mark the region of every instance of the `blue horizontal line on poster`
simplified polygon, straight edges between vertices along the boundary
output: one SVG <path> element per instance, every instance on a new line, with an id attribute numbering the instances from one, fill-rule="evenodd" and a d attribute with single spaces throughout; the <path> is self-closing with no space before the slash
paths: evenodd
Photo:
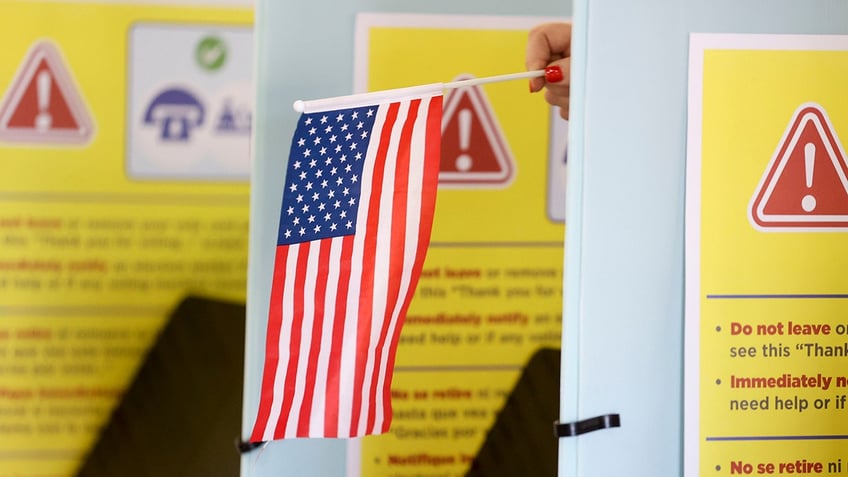
<path id="1" fill-rule="evenodd" d="M 395 366 L 395 372 L 456 372 L 479 371 L 498 371 L 511 372 L 523 370 L 523 366 L 519 365 L 479 365 L 475 366 Z"/>
<path id="2" fill-rule="evenodd" d="M 818 440 L 848 440 L 848 435 L 781 435 L 776 436 L 710 436 L 705 438 L 705 440 L 710 442 L 747 441 L 795 441 Z"/>
<path id="3" fill-rule="evenodd" d="M 62 192 L 58 193 L 42 192 L 6 192 L 0 194 L 0 202 L 12 202 L 101 203 L 106 202 L 116 204 L 145 205 L 181 205 L 222 207 L 220 206 L 243 207 L 249 205 L 249 194 L 238 194 L 220 195 L 206 194 L 202 195 L 190 194 L 114 194 L 75 192 Z"/>
<path id="4" fill-rule="evenodd" d="M 493 248 L 502 247 L 506 248 L 525 247 L 554 248 L 563 248 L 563 242 L 546 242 L 542 241 L 538 242 L 461 242 L 434 242 L 436 241 L 430 243 L 430 247 L 457 248 Z"/>
<path id="5" fill-rule="evenodd" d="M 848 299 L 848 294 L 707 294 L 706 299 Z"/>
<path id="6" fill-rule="evenodd" d="M 98 316 L 113 316 L 117 318 L 138 317 L 148 317 L 152 315 L 160 315 L 170 310 L 169 306 L 120 305 L 84 305 L 80 306 L 70 305 L 42 306 L 22 305 L 0 306 L 0 316 L 14 315 L 19 316 L 49 316 L 50 318 L 59 317 Z"/>

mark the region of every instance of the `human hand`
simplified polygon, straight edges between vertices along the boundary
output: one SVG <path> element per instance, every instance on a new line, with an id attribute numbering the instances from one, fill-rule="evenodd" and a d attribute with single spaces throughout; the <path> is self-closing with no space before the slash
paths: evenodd
<path id="1" fill-rule="evenodd" d="M 531 93 L 545 90 L 544 98 L 549 104 L 560 107 L 560 114 L 564 119 L 568 119 L 570 86 L 571 48 L 571 35 L 572 27 L 570 23 L 546 23 L 535 26 L 529 33 L 526 54 L 526 67 L 528 71 L 543 69 L 547 69 L 546 76 L 531 79 L 529 88 Z M 560 75 L 555 74 L 557 68 L 561 71 Z"/>

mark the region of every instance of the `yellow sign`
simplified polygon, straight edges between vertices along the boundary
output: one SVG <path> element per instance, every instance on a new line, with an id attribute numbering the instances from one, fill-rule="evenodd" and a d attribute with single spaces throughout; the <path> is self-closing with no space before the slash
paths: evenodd
<path id="1" fill-rule="evenodd" d="M 189 293 L 244 301 L 248 208 L 247 149 L 241 147 L 249 104 L 244 103 L 242 64 L 251 64 L 251 9 L 185 8 L 99 3 L 4 2 L 0 4 L 0 36 L 3 46 L 0 64 L 0 262 L 0 449 L 0 467 L 6 476 L 72 475 L 172 309 Z M 215 148 L 235 153 L 237 165 L 209 154 Z M 176 164 L 160 160 L 177 152 L 186 162 Z M 190 92 L 197 104 L 190 105 L 181 92 Z"/>
<path id="2" fill-rule="evenodd" d="M 459 475 L 468 469 L 529 357 L 541 347 L 560 347 L 564 225 L 548 216 L 548 202 L 565 199 L 547 190 L 551 161 L 564 168 L 564 150 L 551 150 L 551 112 L 541 96 L 529 94 L 526 82 L 512 81 L 446 92 L 442 131 L 442 159 L 432 240 L 422 276 L 401 335 L 392 389 L 394 416 L 389 434 L 361 440 L 361 475 L 380 476 L 407 474 Z M 358 89 L 371 91 L 522 71 L 528 30 L 543 19 L 394 15 L 368 15 L 358 18 L 360 30 Z"/>
<path id="3" fill-rule="evenodd" d="M 843 93 L 848 76 L 848 36 L 818 36 L 696 35 L 692 36 L 687 206 L 687 251 L 686 475 L 807 474 L 836 474 L 848 470 L 843 462 L 845 433 L 838 425 L 845 413 L 848 392 L 843 363 L 848 356 L 848 282 L 845 278 L 848 205 L 848 169 L 839 137 L 848 137 L 848 97 Z"/>

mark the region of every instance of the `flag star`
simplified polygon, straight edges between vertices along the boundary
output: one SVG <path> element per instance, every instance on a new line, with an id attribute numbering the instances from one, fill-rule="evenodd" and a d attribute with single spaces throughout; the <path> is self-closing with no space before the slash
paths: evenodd
<path id="1" fill-rule="evenodd" d="M 337 153 L 341 152 L 342 148 L 343 147 L 339 144 L 337 144 L 334 151 Z"/>
<path id="2" fill-rule="evenodd" d="M 340 214 L 340 218 L 344 219 L 345 218 L 347 217 L 347 211 L 343 210 Z"/>
<path id="3" fill-rule="evenodd" d="M 329 141 L 332 143 L 336 142 L 337 138 L 337 136 L 335 135 L 333 135 L 329 137 Z"/>
<path id="4" fill-rule="evenodd" d="M 360 121 L 361 122 L 358 122 L 356 126 L 358 130 L 359 129 L 362 129 L 364 127 L 364 123 Z"/>
<path id="5" fill-rule="evenodd" d="M 357 160 L 361 160 L 362 156 L 362 154 L 358 152 L 355 156 L 356 161 Z"/>
<path id="6" fill-rule="evenodd" d="M 314 215 L 310 215 L 307 220 L 308 220 L 309 223 L 314 223 L 315 219 L 315 217 Z"/>
<path id="7" fill-rule="evenodd" d="M 349 205 L 352 206 L 354 205 L 356 201 L 355 197 L 351 197 L 348 202 Z"/>
<path id="8" fill-rule="evenodd" d="M 308 204 L 304 204 L 301 210 L 302 210 L 303 213 L 307 213 L 308 212 L 310 207 L 309 206 Z"/>
<path id="9" fill-rule="evenodd" d="M 297 185 L 298 184 L 292 183 L 289 188 L 291 192 L 293 192 L 297 191 Z"/>
<path id="10" fill-rule="evenodd" d="M 343 120 L 344 119 L 344 115 L 341 113 L 336 117 L 336 121 L 339 122 Z"/>
<path id="11" fill-rule="evenodd" d="M 324 188 L 328 187 L 328 182 L 327 180 L 323 180 L 321 183 L 322 188 Z"/>
<path id="12" fill-rule="evenodd" d="M 321 125 L 322 124 L 326 124 L 328 117 L 325 115 L 320 118 Z"/>
<path id="13" fill-rule="evenodd" d="M 347 164 L 345 167 L 345 172 L 351 172 L 352 166 L 353 165 Z"/>
<path id="14" fill-rule="evenodd" d="M 334 204 L 334 208 L 339 208 L 341 205 L 340 201 L 336 200 Z"/>
<path id="15" fill-rule="evenodd" d="M 314 230 L 314 233 L 318 234 L 321 230 L 321 225 L 316 225 L 313 230 Z"/>
<path id="16" fill-rule="evenodd" d="M 335 190 L 333 190 L 331 189 L 328 194 L 328 197 L 331 198 L 335 197 Z"/>
<path id="17" fill-rule="evenodd" d="M 336 223 L 332 223 L 330 227 L 331 232 L 332 231 L 335 231 L 337 229 L 337 225 Z"/>
<path id="18" fill-rule="evenodd" d="M 306 149 L 303 154 L 305 158 L 306 157 L 310 157 L 311 153 L 311 151 L 310 149 Z"/>
<path id="19" fill-rule="evenodd" d="M 307 125 L 311 125 L 313 117 L 308 117 L 305 122 L 304 124 Z"/>
<path id="20" fill-rule="evenodd" d="M 302 226 L 299 231 L 299 233 L 302 237 L 306 232 L 305 230 Z"/>
<path id="21" fill-rule="evenodd" d="M 305 140 L 304 138 L 300 138 L 297 143 L 299 145 L 297 146 L 303 147 L 305 144 Z"/>
<path id="22" fill-rule="evenodd" d="M 321 142 L 321 138 L 320 136 L 316 136 L 313 141 L 313 144 L 316 145 L 320 144 Z"/>
<path id="23" fill-rule="evenodd" d="M 337 173 L 337 169 L 338 168 L 335 167 L 331 168 L 330 173 L 332 175 L 336 175 Z"/>
<path id="24" fill-rule="evenodd" d="M 343 195 L 347 196 L 348 195 L 350 194 L 349 190 L 350 189 L 346 187 L 346 188 L 343 189 Z"/>
<path id="25" fill-rule="evenodd" d="M 326 147 L 321 147 L 321 149 L 319 151 L 320 155 L 326 155 L 327 149 Z"/>
<path id="26" fill-rule="evenodd" d="M 300 223 L 300 219 L 299 217 L 295 217 L 292 223 L 294 224 L 292 225 L 299 225 Z"/>
<path id="27" fill-rule="evenodd" d="M 320 211 L 324 211 L 326 207 L 325 203 L 320 203 L 318 207 L 319 212 Z"/>
<path id="28" fill-rule="evenodd" d="M 333 129 L 332 126 L 327 126 L 324 131 L 326 133 L 330 133 L 332 130 Z"/>
<path id="29" fill-rule="evenodd" d="M 352 229 L 352 222 L 350 221 L 349 220 L 346 224 L 346 228 L 350 229 L 351 227 Z"/>
<path id="30" fill-rule="evenodd" d="M 291 237 L 291 231 L 288 229 L 287 229 L 284 234 L 287 239 Z"/>
<path id="31" fill-rule="evenodd" d="M 303 201 L 303 196 L 304 195 L 300 194 L 296 197 L 296 201 L 299 203 Z"/>
<path id="32" fill-rule="evenodd" d="M 302 180 L 306 178 L 306 172 L 304 171 L 303 170 L 299 176 L 300 180 Z"/>
<path id="33" fill-rule="evenodd" d="M 315 159 L 311 159 L 309 163 L 309 165 L 312 169 L 313 168 L 317 165 L 317 161 Z"/>
<path id="34" fill-rule="evenodd" d="M 373 109 L 369 109 L 367 112 L 367 116 L 370 117 L 372 116 L 374 112 Z"/>
<path id="35" fill-rule="evenodd" d="M 325 165 L 330 165 L 332 163 L 332 159 L 333 158 L 329 157 L 325 160 Z"/>
<path id="36" fill-rule="evenodd" d="M 358 111 L 354 111 L 352 114 L 352 119 L 354 120 L 358 119 L 359 112 Z"/>
<path id="37" fill-rule="evenodd" d="M 344 163 L 345 161 L 346 163 L 347 157 L 344 153 L 340 158 L 340 162 Z"/>
<path id="38" fill-rule="evenodd" d="M 351 178 L 351 182 L 356 183 L 358 181 L 358 177 L 355 173 Z"/>
<path id="39" fill-rule="evenodd" d="M 339 177 L 336 182 L 337 185 L 341 185 L 343 183 L 343 179 L 340 177 Z"/>
<path id="40" fill-rule="evenodd" d="M 313 183 L 311 182 L 307 182 L 309 183 L 306 183 L 305 187 L 307 191 L 311 190 L 313 187 Z"/>
<path id="41" fill-rule="evenodd" d="M 349 127 L 350 126 L 346 123 L 342 125 L 341 130 L 342 131 L 347 131 Z M 356 115 L 356 113 L 353 114 Z"/>
<path id="42" fill-rule="evenodd" d="M 347 133 L 345 137 L 346 140 L 350 141 L 352 139 L 352 135 L 351 133 Z"/>
<path id="43" fill-rule="evenodd" d="M 355 150 L 357 147 L 357 143 L 354 142 L 350 144 L 350 148 L 351 150 Z"/>
<path id="44" fill-rule="evenodd" d="M 318 130 L 314 127 L 313 127 L 308 130 L 309 135 L 315 135 L 317 131 Z"/>
<path id="45" fill-rule="evenodd" d="M 301 166 L 301 162 L 299 161 L 295 161 L 293 165 L 293 168 L 296 170 L 300 168 Z"/>
<path id="46" fill-rule="evenodd" d="M 326 213 L 324 217 L 325 221 L 329 221 L 332 217 L 330 213 Z"/>
<path id="47" fill-rule="evenodd" d="M 368 131 L 363 131 L 361 135 L 361 138 L 364 139 L 368 136 Z"/>
<path id="48" fill-rule="evenodd" d="M 318 169 L 315 174 L 316 179 L 317 178 L 321 178 L 323 175 L 323 169 Z"/>
<path id="49" fill-rule="evenodd" d="M 288 215 L 292 215 L 294 212 L 294 208 L 291 206 L 289 206 L 287 210 L 287 213 Z"/>
<path id="50" fill-rule="evenodd" d="M 313 194 L 312 199 L 314 201 L 318 201 L 320 197 L 319 192 L 318 194 L 317 192 Z"/>

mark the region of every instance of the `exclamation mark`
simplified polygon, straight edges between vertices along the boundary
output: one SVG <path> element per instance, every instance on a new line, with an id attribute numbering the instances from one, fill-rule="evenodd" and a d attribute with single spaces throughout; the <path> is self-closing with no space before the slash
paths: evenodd
<path id="1" fill-rule="evenodd" d="M 51 78 L 49 70 L 43 70 L 38 74 L 37 79 L 36 90 L 39 112 L 36 117 L 34 125 L 38 131 L 43 132 L 47 131 L 52 126 L 52 117 L 49 112 L 51 85 Z"/>
<path id="2" fill-rule="evenodd" d="M 459 125 L 460 152 L 461 150 L 462 152 L 456 160 L 456 167 L 458 171 L 464 172 L 471 169 L 473 161 L 471 157 L 467 152 L 469 148 L 471 129 L 472 112 L 468 109 L 461 109 L 458 117 Z"/>
<path id="3" fill-rule="evenodd" d="M 816 146 L 812 143 L 807 143 L 804 148 L 805 162 L 805 180 L 807 189 L 811 188 L 813 184 L 813 176 L 815 160 Z M 816 206 L 816 198 L 811 194 L 807 194 L 802 199 L 801 204 L 804 211 L 809 212 L 813 211 Z"/>

